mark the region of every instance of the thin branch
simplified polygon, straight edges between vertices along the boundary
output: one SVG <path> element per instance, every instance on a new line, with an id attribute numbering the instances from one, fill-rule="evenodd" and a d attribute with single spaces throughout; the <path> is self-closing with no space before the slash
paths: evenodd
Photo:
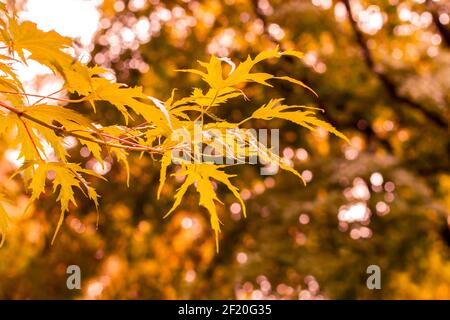
<path id="1" fill-rule="evenodd" d="M 108 138 L 113 139 L 126 144 L 130 146 L 138 147 L 142 146 L 140 144 L 130 141 L 126 140 L 129 139 L 135 138 L 135 136 L 131 136 L 126 138 L 122 138 L 111 135 L 104 133 L 98 132 L 98 134 L 102 136 Z M 93 132 L 86 131 L 86 132 L 91 133 Z"/>
<path id="2" fill-rule="evenodd" d="M 41 102 L 46 99 L 51 99 L 51 96 L 60 92 L 65 89 L 62 88 L 44 97 L 42 97 L 32 104 L 32 106 L 39 104 Z"/>
<path id="3" fill-rule="evenodd" d="M 52 97 L 49 95 L 46 96 L 37 94 L 32 94 L 19 92 L 9 91 L 4 91 L 0 90 L 0 93 L 5 94 L 20 95 L 32 97 L 37 97 L 42 99 L 38 101 L 42 101 L 44 99 L 49 99 L 61 102 L 72 103 L 76 103 L 81 102 L 85 100 L 85 98 L 83 98 L 75 100 L 59 98 Z M 62 90 L 60 90 L 58 91 L 51 94 L 54 94 L 58 92 Z"/>
<path id="4" fill-rule="evenodd" d="M 146 151 L 156 153 L 163 153 L 164 149 L 147 146 L 139 145 L 125 145 L 117 144 L 101 140 L 75 133 L 76 132 L 66 130 L 65 128 L 56 126 L 33 117 L 26 113 L 26 110 L 21 110 L 14 107 L 8 105 L 0 101 L 0 106 L 16 114 L 20 117 L 25 118 L 47 128 L 59 133 L 63 134 L 67 136 L 72 136 L 82 140 L 88 141 L 96 143 L 100 145 L 128 150 L 141 151 Z M 90 132 L 93 134 L 99 134 L 94 132 Z"/>
<path id="5" fill-rule="evenodd" d="M 193 122 L 189 124 L 189 128 L 192 124 L 194 124 L 199 120 L 201 119 L 201 124 L 203 129 L 203 122 L 204 114 L 211 108 L 215 101 L 217 97 L 220 90 L 219 88 L 218 90 L 216 90 L 215 94 L 210 103 L 206 108 L 203 108 L 202 105 L 201 113 Z"/>
<path id="6" fill-rule="evenodd" d="M 28 136 L 36 152 L 36 153 L 40 160 L 44 162 L 44 160 L 41 155 L 36 143 L 34 140 L 34 139 L 28 126 L 24 120 L 20 117 L 19 118 L 20 120 L 24 126 Z"/>
<path id="7" fill-rule="evenodd" d="M 373 130 L 369 125 L 364 129 L 359 130 L 366 136 L 368 141 L 374 140 L 379 142 L 380 144 L 384 146 L 386 150 L 392 153 L 393 149 L 387 140 L 381 139 Z M 253 7 L 255 15 L 263 22 L 263 27 L 266 33 L 270 38 L 272 42 L 278 45 L 282 48 L 282 43 L 270 34 L 267 29 L 267 20 L 264 14 L 261 13 L 258 7 L 258 0 L 252 0 Z M 330 113 L 324 113 L 323 116 L 326 121 L 337 124 L 338 120 L 332 117 Z M 344 126 L 353 128 L 357 127 L 357 120 L 355 121 L 340 123 Z M 294 63 L 294 59 L 290 56 L 285 56 L 286 60 L 290 63 Z M 319 106 L 323 106 L 326 104 L 322 102 L 320 96 L 317 99 Z M 240 125 L 251 119 L 250 116 L 249 118 L 243 120 L 238 124 Z M 283 84 L 280 85 L 283 86 Z"/>
<path id="8" fill-rule="evenodd" d="M 428 9 L 431 13 L 433 18 L 433 21 L 436 27 L 440 33 L 447 47 L 450 47 L 450 31 L 445 25 L 440 22 L 439 18 L 439 14 L 435 3 L 431 0 L 427 0 L 426 3 Z"/>
<path id="9" fill-rule="evenodd" d="M 259 0 L 252 0 L 251 3 L 253 7 L 253 10 L 258 19 L 261 19 L 264 31 L 264 32 L 270 39 L 273 43 L 280 45 L 280 49 L 281 48 L 281 44 L 279 40 L 274 37 L 270 32 L 268 32 L 267 20 L 266 17 L 261 11 L 258 5 Z M 291 58 L 290 56 L 286 56 L 286 58 Z"/>
<path id="10" fill-rule="evenodd" d="M 409 97 L 401 95 L 398 91 L 395 83 L 385 74 L 376 67 L 372 53 L 369 48 L 360 29 L 359 28 L 352 14 L 352 9 L 349 0 L 341 0 L 345 6 L 347 10 L 350 23 L 356 38 L 357 42 L 361 49 L 365 63 L 370 70 L 379 80 L 383 85 L 391 97 L 399 102 L 403 103 L 420 112 L 430 121 L 439 127 L 448 130 L 448 123 L 438 115 L 422 106 L 422 105 L 410 99 Z"/>

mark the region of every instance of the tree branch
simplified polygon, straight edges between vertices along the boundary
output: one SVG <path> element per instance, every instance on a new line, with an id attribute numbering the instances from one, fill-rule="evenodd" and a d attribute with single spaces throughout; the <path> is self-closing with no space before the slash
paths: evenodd
<path id="1" fill-rule="evenodd" d="M 56 101 L 70 103 L 76 103 L 84 101 L 85 98 L 83 98 L 75 100 L 59 98 L 51 97 L 51 95 L 55 94 L 61 91 L 62 89 L 59 90 L 51 94 L 46 96 L 37 94 L 32 94 L 14 91 L 6 91 L 0 90 L 0 93 L 4 94 L 19 95 L 30 97 L 34 97 L 41 98 L 35 104 L 45 99 L 55 100 Z"/>
<path id="2" fill-rule="evenodd" d="M 392 152 L 393 150 L 392 146 L 390 145 L 388 141 L 379 138 L 370 126 L 368 126 L 364 129 L 359 130 L 366 136 L 368 141 L 376 140 L 382 145 L 384 146 L 387 151 Z M 265 32 L 270 38 L 272 42 L 282 47 L 282 43 L 278 40 L 272 36 L 270 34 L 267 30 L 267 20 L 265 16 L 261 13 L 258 7 L 258 0 L 252 0 L 252 4 L 255 15 L 263 22 L 263 27 Z M 335 119 L 328 113 L 324 113 L 323 116 L 326 120 L 332 123 L 337 123 L 337 119 Z M 357 127 L 358 120 L 355 121 L 347 122 L 341 125 L 347 126 L 353 128 Z M 290 56 L 285 56 L 286 60 L 290 63 L 294 63 L 294 59 Z M 317 98 L 319 105 L 323 106 L 326 104 L 322 102 L 320 97 Z M 249 119 L 244 119 L 240 124 L 248 120 Z"/>
<path id="3" fill-rule="evenodd" d="M 418 111 L 430 121 L 442 129 L 448 129 L 448 123 L 438 115 L 422 106 L 422 105 L 410 99 L 409 97 L 401 95 L 398 91 L 395 83 L 385 74 L 379 70 L 376 67 L 372 53 L 367 45 L 367 44 L 361 31 L 357 25 L 357 23 L 353 17 L 351 6 L 349 0 L 341 0 L 347 9 L 349 20 L 357 41 L 361 49 L 365 63 L 372 73 L 377 77 L 391 97 L 401 103 L 403 103 Z"/>
<path id="4" fill-rule="evenodd" d="M 67 136 L 72 136 L 82 140 L 93 142 L 104 146 L 118 148 L 126 150 L 141 151 L 146 151 L 156 153 L 163 153 L 164 149 L 147 146 L 141 145 L 125 145 L 113 143 L 107 141 L 101 140 L 75 133 L 74 131 L 69 131 L 62 127 L 59 127 L 41 120 L 33 117 L 26 113 L 26 110 L 24 111 L 8 105 L 0 101 L 0 106 L 16 114 L 20 118 L 25 118 L 42 126 L 52 130 L 57 133 L 61 133 Z M 92 132 L 92 134 L 98 134 L 104 137 L 104 133 Z M 107 138 L 111 138 L 113 136 L 106 135 Z M 116 138 L 120 141 L 124 139 Z"/>
<path id="5" fill-rule="evenodd" d="M 436 5 L 432 0 L 427 0 L 426 3 L 428 9 L 431 13 L 433 18 L 433 21 L 436 27 L 440 33 L 447 47 L 450 47 L 450 30 L 446 28 L 444 24 L 441 23 L 439 19 L 439 15 L 437 10 Z"/>
<path id="6" fill-rule="evenodd" d="M 281 44 L 279 40 L 278 40 L 269 33 L 267 29 L 267 21 L 266 17 L 260 10 L 258 6 L 258 0 L 251 0 L 251 5 L 252 3 L 253 10 L 258 19 L 260 19 L 262 22 L 264 30 L 264 33 L 270 38 L 272 42 L 281 46 Z M 289 56 L 287 56 L 285 57 L 290 59 L 293 57 Z"/>

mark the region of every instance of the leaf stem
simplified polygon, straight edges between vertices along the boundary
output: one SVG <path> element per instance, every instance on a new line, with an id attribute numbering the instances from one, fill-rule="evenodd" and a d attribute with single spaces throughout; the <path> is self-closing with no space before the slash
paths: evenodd
<path id="1" fill-rule="evenodd" d="M 85 98 L 75 99 L 76 100 L 71 99 L 67 99 L 51 97 L 51 95 L 52 95 L 61 91 L 62 89 L 56 92 L 46 96 L 37 94 L 24 93 L 22 92 L 6 91 L 0 90 L 0 93 L 5 94 L 24 95 L 22 96 L 37 97 L 42 99 L 38 101 L 42 101 L 44 99 L 49 99 L 62 102 L 73 103 L 81 102 L 85 100 Z"/>
<path id="2" fill-rule="evenodd" d="M 213 105 L 218 95 L 220 90 L 218 89 L 217 88 L 215 94 L 210 103 L 205 109 L 202 106 L 201 111 L 201 115 L 198 116 L 194 121 L 194 123 L 200 119 L 201 119 L 202 127 L 203 129 L 203 121 L 204 113 L 206 113 Z"/>
<path id="3" fill-rule="evenodd" d="M 26 123 L 22 118 L 22 117 L 18 115 L 18 116 L 20 120 L 24 126 L 26 130 L 28 137 L 29 137 L 32 144 L 35 150 L 37 155 L 42 162 L 45 162 L 37 146 L 35 141 L 34 140 L 32 135 L 30 129 Z"/>
<path id="4" fill-rule="evenodd" d="M 51 96 L 60 92 L 65 89 L 62 88 L 44 97 L 42 97 L 38 100 L 32 104 L 33 106 L 38 104 L 42 101 L 46 99 L 52 99 L 52 97 Z"/>

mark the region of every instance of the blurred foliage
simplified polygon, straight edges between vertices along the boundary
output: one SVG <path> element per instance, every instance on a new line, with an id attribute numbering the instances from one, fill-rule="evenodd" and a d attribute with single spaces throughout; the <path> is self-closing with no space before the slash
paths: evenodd
<path id="1" fill-rule="evenodd" d="M 246 110 L 236 103 L 230 112 L 219 115 L 231 120 L 241 119 L 270 97 L 285 97 L 287 102 L 323 107 L 326 111 L 323 116 L 349 137 L 352 144 L 348 145 L 325 132 L 310 133 L 284 122 L 273 121 L 272 127 L 281 127 L 282 153 L 309 182 L 307 189 L 286 172 L 270 177 L 261 177 L 257 168 L 239 169 L 241 194 L 247 204 L 248 219 L 243 219 L 234 198 L 222 189 L 227 200 L 219 210 L 224 222 L 220 253 L 215 255 L 214 240 L 204 214 L 198 210 L 196 194 L 192 194 L 170 219 L 162 219 L 179 183 L 165 185 L 160 201 L 156 200 L 159 167 L 151 158 L 136 156 L 130 159 L 131 175 L 130 188 L 126 187 L 124 170 L 115 164 L 106 175 L 110 182 L 96 185 L 102 197 L 99 229 L 95 229 L 96 213 L 92 203 L 83 203 L 66 218 L 63 231 L 54 245 L 49 245 L 58 217 L 58 208 L 54 208 L 51 201 L 42 201 L 30 216 L 11 226 L 11 235 L 0 253 L 0 299 L 22 298 L 215 299 L 287 298 L 396 299 L 450 298 L 450 143 L 448 126 L 450 98 L 450 43 L 448 38 L 450 6 L 444 1 L 385 0 L 374 3 L 367 1 L 351 1 L 352 20 L 346 10 L 347 1 L 303 0 L 121 1 L 105 0 L 100 8 L 102 17 L 91 62 L 115 70 L 118 81 L 145 86 L 148 94 L 165 101 L 175 85 L 183 95 L 199 80 L 192 75 L 175 73 L 174 69 L 187 68 L 197 59 L 205 61 L 211 53 L 237 60 L 275 46 L 303 51 L 306 55 L 303 66 L 287 60 L 261 65 L 260 70 L 281 76 L 289 74 L 314 88 L 319 95 L 319 100 L 299 88 L 283 86 L 263 91 L 255 86 L 245 87 L 253 109 Z M 17 201 L 9 206 L 19 212 L 26 204 L 21 185 L 4 177 L 14 169 L 7 159 L 2 159 L 0 175 L 4 187 Z M 82 291 L 69 291 L 66 287 L 66 266 L 77 263 L 82 269 Z M 372 264 L 380 265 L 382 272 L 382 290 L 368 290 L 366 268 Z M 117 115 L 98 112 L 96 117 L 112 122 Z M 74 161 L 86 162 L 76 147 L 73 151 Z M 263 127 L 268 123 L 258 121 L 248 125 Z"/>

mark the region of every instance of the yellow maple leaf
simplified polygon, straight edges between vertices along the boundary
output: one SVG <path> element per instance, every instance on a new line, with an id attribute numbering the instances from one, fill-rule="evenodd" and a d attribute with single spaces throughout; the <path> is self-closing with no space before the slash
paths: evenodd
<path id="1" fill-rule="evenodd" d="M 25 21 L 20 23 L 13 17 L 9 17 L 8 22 L 8 28 L 9 34 L 7 39 L 4 35 L 1 40 L 11 47 L 10 48 L 16 52 L 25 64 L 27 59 L 32 59 L 41 63 L 49 67 L 54 70 L 56 69 L 55 65 L 62 66 L 71 63 L 74 59 L 68 54 L 62 51 L 62 49 L 72 46 L 72 41 L 70 38 L 64 37 L 54 31 L 45 32 L 37 28 L 36 24 L 29 21 Z M 30 52 L 30 57 L 26 59 L 24 50 Z"/>
<path id="2" fill-rule="evenodd" d="M 253 59 L 249 56 L 245 61 L 241 63 L 224 79 L 223 76 L 222 62 L 227 61 L 227 60 L 212 56 L 208 63 L 199 61 L 200 65 L 206 69 L 206 72 L 194 69 L 182 69 L 176 71 L 193 73 L 201 76 L 204 81 L 208 83 L 211 88 L 218 91 L 228 87 L 233 87 L 242 83 L 251 82 L 255 82 L 272 87 L 268 80 L 275 79 L 285 80 L 299 85 L 311 91 L 317 96 L 317 94 L 308 86 L 299 80 L 286 76 L 277 77 L 268 73 L 252 73 L 251 70 L 257 63 L 270 58 L 279 58 L 284 55 L 293 56 L 298 58 L 302 58 L 303 54 L 297 51 L 291 50 L 280 52 L 278 46 L 273 49 L 264 51 L 259 54 Z"/>
<path id="3" fill-rule="evenodd" d="M 94 189 L 90 187 L 88 183 L 81 174 L 91 175 L 101 179 L 105 179 L 93 171 L 87 169 L 83 169 L 80 165 L 73 163 L 52 162 L 34 161 L 25 162 L 23 166 L 19 168 L 18 172 L 29 168 L 33 171 L 33 175 L 29 182 L 29 187 L 32 192 L 30 202 L 36 201 L 45 190 L 48 173 L 52 172 L 54 177 L 52 181 L 53 188 L 53 192 L 58 194 L 57 201 L 60 202 L 61 210 L 60 217 L 54 234 L 52 240 L 53 243 L 64 220 L 64 215 L 69 209 L 70 202 L 76 206 L 76 201 L 74 197 L 74 189 L 77 188 L 83 192 L 87 192 L 87 197 L 93 201 L 98 207 L 98 196 Z"/>
<path id="4" fill-rule="evenodd" d="M 272 99 L 272 100 L 255 111 L 252 115 L 253 118 L 258 119 L 270 120 L 276 118 L 284 119 L 290 121 L 314 131 L 316 129 L 312 126 L 320 127 L 332 133 L 348 142 L 349 142 L 348 138 L 330 124 L 315 117 L 315 112 L 311 110 L 312 108 L 302 106 L 292 105 L 290 106 L 282 104 L 283 99 Z M 299 111 L 302 109 L 311 109 L 307 111 Z"/>
<path id="5" fill-rule="evenodd" d="M 175 195 L 175 201 L 172 207 L 164 217 L 166 217 L 172 213 L 179 205 L 186 192 L 191 185 L 196 184 L 196 189 L 200 196 L 199 204 L 205 208 L 206 208 L 210 215 L 210 220 L 211 226 L 215 233 L 216 241 L 216 246 L 217 252 L 219 247 L 218 240 L 218 235 L 221 231 L 220 226 L 220 220 L 217 213 L 215 202 L 223 203 L 218 198 L 210 179 L 216 180 L 226 185 L 227 187 L 240 202 L 243 209 L 244 216 L 246 216 L 246 212 L 245 205 L 238 191 L 238 188 L 231 184 L 230 179 L 234 175 L 227 175 L 222 169 L 226 166 L 220 165 L 219 166 L 209 163 L 201 163 L 197 164 L 187 164 L 183 165 L 183 169 L 172 175 L 179 176 L 186 176 L 185 181 L 177 191 Z"/>

